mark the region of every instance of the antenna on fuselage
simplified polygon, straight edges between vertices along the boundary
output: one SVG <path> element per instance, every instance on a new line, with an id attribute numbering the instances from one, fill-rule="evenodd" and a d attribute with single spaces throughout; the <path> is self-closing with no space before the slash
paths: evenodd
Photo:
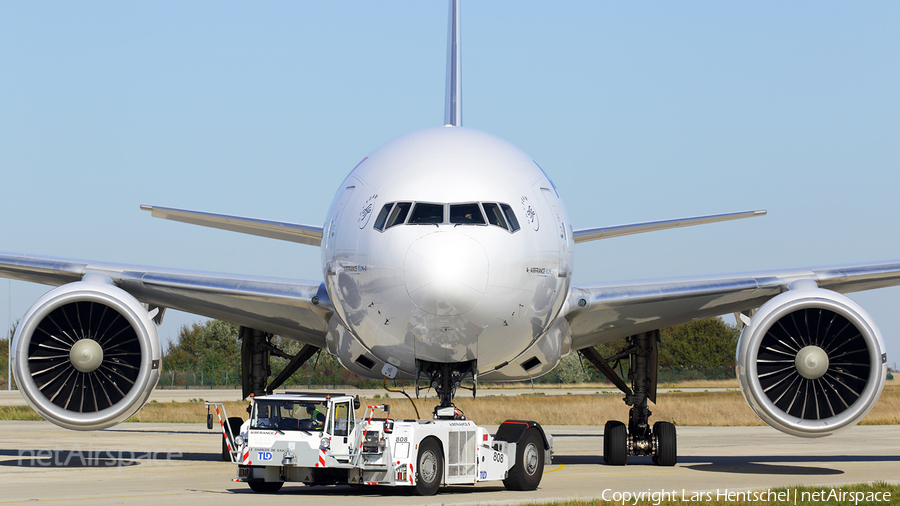
<path id="1" fill-rule="evenodd" d="M 461 89 L 461 55 L 459 13 L 459 0 L 450 0 L 450 6 L 448 36 L 448 58 L 445 115 L 445 126 L 462 126 Z"/>

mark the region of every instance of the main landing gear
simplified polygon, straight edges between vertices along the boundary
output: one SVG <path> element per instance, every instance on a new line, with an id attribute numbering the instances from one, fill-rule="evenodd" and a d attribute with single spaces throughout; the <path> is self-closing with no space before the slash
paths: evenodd
<path id="1" fill-rule="evenodd" d="M 605 426 L 603 441 L 603 458 L 606 463 L 612 465 L 625 465 L 628 456 L 651 456 L 654 463 L 663 466 L 674 466 L 677 460 L 677 446 L 675 425 L 669 422 L 657 422 L 650 426 L 649 419 L 652 413 L 648 408 L 648 400 L 656 403 L 659 330 L 626 337 L 626 347 L 610 358 L 603 358 L 593 347 L 579 350 L 580 354 L 594 365 L 625 394 L 624 402 L 631 407 L 627 426 L 619 421 L 608 421 Z M 630 388 L 610 365 L 628 357 L 630 366 L 628 376 L 632 384 Z"/>
<path id="2" fill-rule="evenodd" d="M 277 347 L 272 341 L 274 335 L 246 327 L 241 327 L 239 336 L 241 340 L 241 374 L 243 399 L 252 394 L 257 396 L 270 394 L 280 386 L 321 348 L 310 345 L 304 345 L 296 355 L 291 355 Z M 268 378 L 271 373 L 270 360 L 272 355 L 287 359 L 288 363 L 279 375 L 269 383 Z"/>

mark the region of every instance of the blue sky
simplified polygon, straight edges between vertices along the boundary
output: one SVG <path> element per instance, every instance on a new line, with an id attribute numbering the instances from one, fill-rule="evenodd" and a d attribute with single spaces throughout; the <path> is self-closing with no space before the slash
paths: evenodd
<path id="1" fill-rule="evenodd" d="M 463 125 L 488 131 L 514 143 L 539 162 L 557 185 L 575 228 L 761 208 L 770 212 L 763 218 L 586 243 L 576 247 L 575 282 L 708 274 L 900 258 L 897 191 L 900 180 L 900 3 L 758 2 L 517 2 L 463 0 Z M 321 280 L 318 249 L 153 219 L 138 207 L 142 203 L 320 224 L 342 178 L 370 151 L 399 134 L 442 123 L 446 45 L 446 2 L 163 2 L 0 2 L 0 250 L 171 267 Z M 900 288 L 853 295 L 876 319 L 888 344 L 889 363 L 900 362 Z M 0 324 L 21 316 L 46 287 L 12 282 L 12 301 L 0 280 Z M 194 317 L 170 312 L 160 332 L 165 340 Z"/>

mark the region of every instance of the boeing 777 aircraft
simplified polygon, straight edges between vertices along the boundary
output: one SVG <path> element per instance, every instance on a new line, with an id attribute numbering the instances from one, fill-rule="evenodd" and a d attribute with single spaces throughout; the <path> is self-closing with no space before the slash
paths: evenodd
<path id="1" fill-rule="evenodd" d="M 277 279 L 6 253 L 0 255 L 1 276 L 55 286 L 27 311 L 17 329 L 11 358 L 18 385 L 31 406 L 47 420 L 73 430 L 99 430 L 124 421 L 144 404 L 160 376 L 160 348 L 156 328 L 169 308 L 241 324 L 243 395 L 273 391 L 319 349 L 335 355 L 344 367 L 364 377 L 427 381 L 447 408 L 463 380 L 526 380 L 549 372 L 566 354 L 579 353 L 605 373 L 625 394 L 628 419 L 606 422 L 603 456 L 609 464 L 624 465 L 628 456 L 649 455 L 660 465 L 675 465 L 677 451 L 675 426 L 668 422 L 651 423 L 648 401 L 656 402 L 657 346 L 661 327 L 734 312 L 743 328 L 737 352 L 737 368 L 743 394 L 754 411 L 771 426 L 795 436 L 822 437 L 860 422 L 878 399 L 886 378 L 886 354 L 878 329 L 865 310 L 842 294 L 900 284 L 900 261 L 642 281 L 573 284 L 576 243 L 763 215 L 763 210 L 573 230 L 556 188 L 537 162 L 515 146 L 487 133 L 462 126 L 459 2 L 451 0 L 445 124 L 395 138 L 361 159 L 337 190 L 323 227 L 144 205 L 154 217 L 297 243 L 299 248 L 321 247 L 323 263 L 322 280 Z M 274 334 L 305 344 L 281 375 L 267 382 Z M 609 364 L 626 358 L 631 363 L 628 383 L 618 376 Z M 613 341 L 621 343 L 619 353 L 601 357 L 594 346 Z"/>

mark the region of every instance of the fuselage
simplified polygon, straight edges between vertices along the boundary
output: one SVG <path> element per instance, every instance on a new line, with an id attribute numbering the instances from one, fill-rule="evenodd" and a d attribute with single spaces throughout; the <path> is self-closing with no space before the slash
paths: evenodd
<path id="1" fill-rule="evenodd" d="M 417 360 L 438 363 L 476 362 L 479 377 L 487 379 L 521 379 L 539 375 L 551 370 L 568 350 L 569 337 L 560 313 L 568 292 L 572 266 L 572 231 L 556 189 L 536 162 L 509 143 L 487 133 L 460 127 L 439 127 L 412 132 L 380 147 L 358 164 L 340 186 L 328 214 L 323 240 L 324 280 L 337 317 L 332 319 L 327 338 L 329 349 L 348 369 L 367 377 L 413 377 Z"/>

